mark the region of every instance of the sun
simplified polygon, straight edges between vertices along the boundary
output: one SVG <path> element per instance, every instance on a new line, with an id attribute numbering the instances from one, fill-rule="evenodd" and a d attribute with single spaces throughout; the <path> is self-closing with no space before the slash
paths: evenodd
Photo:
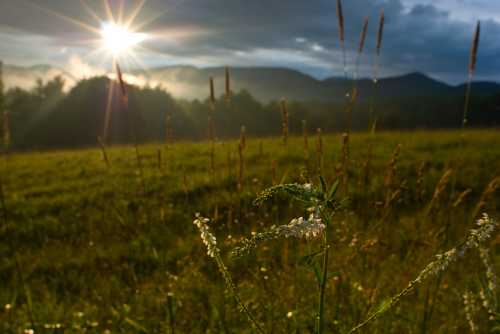
<path id="1" fill-rule="evenodd" d="M 100 32 L 101 38 L 102 47 L 110 53 L 113 57 L 117 57 L 121 56 L 126 53 L 132 51 L 134 47 L 138 45 L 142 42 L 148 39 L 148 35 L 144 33 L 133 32 L 126 27 L 117 24 L 112 22 L 107 22 L 102 24 Z"/>

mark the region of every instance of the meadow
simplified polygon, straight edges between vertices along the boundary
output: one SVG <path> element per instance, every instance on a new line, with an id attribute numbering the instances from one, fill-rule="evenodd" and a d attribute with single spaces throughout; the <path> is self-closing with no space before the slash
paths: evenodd
<path id="1" fill-rule="evenodd" d="M 387 303 L 441 253 L 461 243 L 484 211 L 494 219 L 499 215 L 500 134 L 495 130 L 389 132 L 340 134 L 318 134 L 310 129 L 308 136 L 256 138 L 242 134 L 241 140 L 206 142 L 177 142 L 74 150 L 7 154 L 2 157 L 0 199 L 1 206 L 0 325 L 1 333 L 107 333 L 251 333 L 255 331 L 234 301 L 234 296 L 202 242 L 199 231 L 193 224 L 196 212 L 212 220 L 208 223 L 240 298 L 265 333 L 307 333 L 316 331 L 318 287 L 324 288 L 324 333 L 345 333 Z M 497 328 L 495 277 L 499 239 L 493 235 L 486 245 L 491 252 L 491 266 L 486 266 L 476 248 L 420 283 L 378 318 L 359 331 L 366 333 L 437 333 L 492 332 Z M 307 215 L 305 204 L 280 195 L 257 207 L 253 202 L 264 189 L 281 184 L 311 184 L 314 189 L 321 189 L 320 174 L 328 185 L 339 179 L 335 211 L 328 228 L 329 270 L 323 281 L 317 277 L 325 249 L 317 238 L 278 238 L 263 241 L 242 257 L 234 257 L 231 252 L 244 238 Z"/>

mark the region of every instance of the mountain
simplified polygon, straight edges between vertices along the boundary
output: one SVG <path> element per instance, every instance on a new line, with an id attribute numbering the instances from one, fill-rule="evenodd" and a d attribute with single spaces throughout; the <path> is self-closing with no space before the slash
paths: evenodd
<path id="1" fill-rule="evenodd" d="M 341 102 L 352 88 L 352 81 L 336 77 L 320 80 L 295 70 L 286 68 L 260 67 L 233 67 L 231 71 L 231 89 L 235 92 L 246 90 L 261 102 L 267 102 L 284 98 L 297 101 Z M 208 82 L 210 77 L 214 77 L 216 94 L 222 95 L 225 88 L 225 72 L 223 67 L 201 68 L 190 66 L 169 66 L 143 70 L 133 70 L 126 73 L 124 78 L 130 83 L 141 86 L 160 86 L 176 98 L 191 100 L 197 99 L 203 100 L 209 96 Z M 379 79 L 377 90 L 380 99 L 427 96 L 464 95 L 465 85 L 453 86 L 434 79 L 422 73 L 415 72 L 404 75 Z M 67 89 L 75 84 L 80 78 L 66 70 L 48 66 L 38 66 L 28 67 L 4 66 L 4 80 L 7 87 L 19 86 L 23 88 L 29 88 L 33 87 L 37 78 L 48 80 L 59 74 L 65 80 Z M 492 95 L 500 92 L 500 85 L 493 82 L 476 82 L 472 85 L 473 95 Z M 373 81 L 369 79 L 360 79 L 357 83 L 359 100 L 368 100 L 373 92 Z"/>

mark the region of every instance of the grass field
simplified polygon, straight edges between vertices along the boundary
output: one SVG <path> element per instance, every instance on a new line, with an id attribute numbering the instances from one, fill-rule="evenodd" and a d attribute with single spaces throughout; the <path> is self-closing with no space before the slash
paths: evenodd
<path id="1" fill-rule="evenodd" d="M 133 147 L 113 147 L 106 150 L 110 163 L 107 167 L 100 149 L 10 154 L 2 159 L 1 176 L 2 186 L 0 288 L 0 333 L 21 333 L 30 328 L 39 333 L 252 333 L 252 327 L 234 304 L 212 259 L 207 256 L 198 231 L 192 222 L 197 211 L 213 220 L 210 225 L 243 301 L 267 333 L 310 333 L 314 328 L 317 294 L 314 264 L 321 259 L 314 255 L 321 247 L 319 242 L 291 239 L 268 241 L 242 259 L 231 258 L 230 251 L 241 238 L 274 225 L 287 224 L 291 219 L 305 214 L 304 205 L 280 197 L 258 208 L 251 203 L 263 189 L 278 183 L 311 182 L 318 187 L 318 167 L 317 137 L 310 135 L 308 157 L 301 137 L 290 137 L 286 148 L 281 138 L 247 138 L 247 146 L 240 162 L 237 141 L 215 143 L 215 171 L 210 170 L 210 147 L 208 143 L 181 143 L 139 146 L 139 161 Z M 335 215 L 329 229 L 330 241 L 329 273 L 325 293 L 325 333 L 346 333 L 379 305 L 401 290 L 433 259 L 433 255 L 460 243 L 482 211 L 498 218 L 500 195 L 493 191 L 482 196 L 489 183 L 500 173 L 500 132 L 491 130 L 470 130 L 462 137 L 459 131 L 380 132 L 375 135 L 355 133 L 351 135 L 348 155 L 339 134 L 323 135 L 322 174 L 328 183 L 342 179 L 338 196 L 349 201 Z M 477 296 L 487 281 L 486 271 L 475 249 L 443 273 L 432 277 L 420 285 L 391 310 L 362 330 L 367 333 L 462 333 L 470 331 L 462 297 L 468 290 Z M 487 311 L 468 312 L 481 333 L 493 330 L 498 320 L 489 320 Z M 493 260 L 497 259 L 499 239 L 493 238 L 491 245 Z M 476 309 L 483 308 L 478 297 Z M 400 143 L 399 155 L 393 154 Z M 240 178 L 240 164 L 245 166 Z"/>

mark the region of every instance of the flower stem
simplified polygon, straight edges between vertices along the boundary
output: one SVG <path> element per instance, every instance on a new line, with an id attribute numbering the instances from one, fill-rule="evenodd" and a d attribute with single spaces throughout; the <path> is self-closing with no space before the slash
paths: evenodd
<path id="1" fill-rule="evenodd" d="M 327 235 L 327 229 L 325 229 L 323 240 L 323 245 L 324 249 L 323 260 L 322 276 L 320 284 L 319 295 L 318 307 L 317 326 L 317 333 L 322 334 L 324 331 L 324 304 L 326 285 L 327 281 L 328 269 L 328 261 L 329 249 Z"/>

